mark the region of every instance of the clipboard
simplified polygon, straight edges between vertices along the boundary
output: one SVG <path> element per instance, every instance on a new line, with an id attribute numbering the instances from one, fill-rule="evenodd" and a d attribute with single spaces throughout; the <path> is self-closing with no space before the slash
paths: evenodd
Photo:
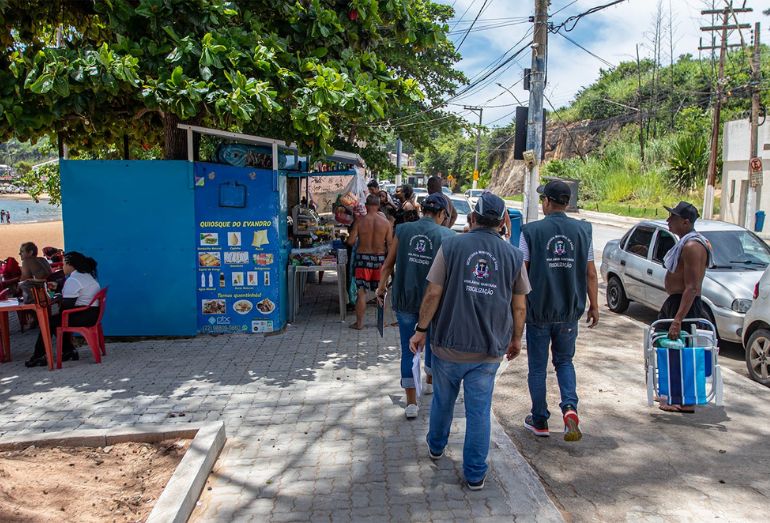
<path id="1" fill-rule="evenodd" d="M 377 329 L 381 337 L 384 337 L 384 311 L 385 301 L 387 298 L 387 292 L 385 292 L 382 298 L 382 305 L 379 299 L 377 301 Z"/>

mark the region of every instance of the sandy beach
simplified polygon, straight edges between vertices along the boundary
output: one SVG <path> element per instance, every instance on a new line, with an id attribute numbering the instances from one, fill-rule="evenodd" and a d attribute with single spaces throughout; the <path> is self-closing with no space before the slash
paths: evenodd
<path id="1" fill-rule="evenodd" d="M 46 222 L 11 224 L 0 224 L 0 258 L 4 259 L 10 256 L 12 256 L 18 259 L 19 246 L 24 242 L 31 241 L 35 243 L 41 251 L 44 246 L 51 246 L 64 248 L 63 235 L 63 221 L 53 221 L 51 222 Z"/>

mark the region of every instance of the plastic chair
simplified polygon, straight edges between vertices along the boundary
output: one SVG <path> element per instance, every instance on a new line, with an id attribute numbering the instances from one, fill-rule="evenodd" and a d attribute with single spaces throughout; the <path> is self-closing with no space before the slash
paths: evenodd
<path id="1" fill-rule="evenodd" d="M 101 355 L 106 355 L 106 349 L 102 327 L 102 319 L 104 314 L 106 301 L 107 286 L 98 292 L 91 301 L 88 306 L 62 310 L 61 317 L 62 315 L 61 326 L 56 329 L 57 347 L 57 369 L 61 369 L 62 365 L 63 341 L 63 333 L 75 333 L 83 336 L 91 349 L 96 363 L 101 363 Z M 86 311 L 90 307 L 97 301 L 99 302 L 99 315 L 95 324 L 91 326 L 69 326 L 68 324 L 70 315 L 76 312 Z"/>

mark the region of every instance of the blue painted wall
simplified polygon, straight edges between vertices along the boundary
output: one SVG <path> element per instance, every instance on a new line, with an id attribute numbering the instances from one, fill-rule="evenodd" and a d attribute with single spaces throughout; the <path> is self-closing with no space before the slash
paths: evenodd
<path id="1" fill-rule="evenodd" d="M 60 165 L 65 245 L 67 250 L 78 250 L 98 261 L 99 280 L 102 286 L 109 286 L 107 306 L 104 318 L 104 333 L 111 336 L 132 335 L 193 335 L 197 333 L 195 216 L 193 181 L 193 164 L 185 161 L 81 161 L 61 160 Z"/>

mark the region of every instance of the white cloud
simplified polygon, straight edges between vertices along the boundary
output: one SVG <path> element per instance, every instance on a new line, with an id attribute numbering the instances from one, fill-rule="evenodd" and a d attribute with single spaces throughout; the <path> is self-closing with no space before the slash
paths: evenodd
<path id="1" fill-rule="evenodd" d="M 650 55 L 649 49 L 641 45 L 647 43 L 647 34 L 651 29 L 658 2 L 654 0 L 629 0 L 581 19 L 569 36 L 591 51 L 613 64 L 635 59 L 635 46 L 639 43 L 641 56 Z M 589 85 L 598 78 L 599 70 L 608 66 L 558 35 L 550 34 L 549 40 L 548 86 L 545 92 L 556 108 L 570 102 L 581 87 Z M 527 33 L 532 24 L 518 24 L 485 31 L 471 32 L 460 50 L 463 58 L 458 67 L 470 77 L 497 58 Z M 708 35 L 700 31 L 700 25 L 710 25 L 710 19 L 699 14 L 705 3 L 701 0 L 671 0 L 675 35 L 674 56 L 688 53 L 698 56 L 699 39 Z M 528 48 L 518 58 L 519 65 L 514 65 L 488 86 L 480 91 L 457 100 L 457 104 L 494 106 L 516 103 L 512 96 L 497 86 L 495 82 L 510 86 L 521 79 L 523 67 L 529 67 L 530 53 Z M 499 19 L 530 17 L 534 10 L 534 0 L 489 0 L 487 8 L 476 23 L 476 28 L 496 24 Z M 609 1 L 602 0 L 552 0 L 549 12 L 553 14 L 566 6 L 564 10 L 552 17 L 552 23 L 558 24 L 568 17 Z M 738 15 L 742 23 L 762 22 L 762 40 L 770 44 L 770 17 L 762 15 L 762 11 L 770 8 L 770 0 L 747 0 L 746 5 L 754 9 L 753 13 Z M 467 29 L 484 1 L 480 0 L 436 0 L 442 3 L 454 5 L 457 19 L 470 6 L 462 22 L 454 30 Z M 497 126 L 507 123 L 512 119 L 512 115 L 507 116 L 515 107 L 485 107 L 484 122 Z M 523 104 L 527 103 L 529 93 L 523 90 L 520 82 L 511 89 Z M 740 35 L 736 32 L 730 36 L 730 43 L 740 43 Z M 668 61 L 668 39 L 663 48 L 664 63 Z M 742 30 L 747 43 L 751 40 L 751 30 Z M 662 6 L 668 16 L 669 0 L 663 0 Z M 463 35 L 457 34 L 451 37 L 458 44 Z M 725 0 L 715 0 L 718 9 Z M 475 117 L 469 114 L 465 117 L 470 121 L 475 121 Z M 736 6 L 742 4 L 742 0 L 733 0 Z M 462 108 L 454 106 L 453 110 L 462 112 Z M 493 101 L 485 102 L 498 95 Z"/>

